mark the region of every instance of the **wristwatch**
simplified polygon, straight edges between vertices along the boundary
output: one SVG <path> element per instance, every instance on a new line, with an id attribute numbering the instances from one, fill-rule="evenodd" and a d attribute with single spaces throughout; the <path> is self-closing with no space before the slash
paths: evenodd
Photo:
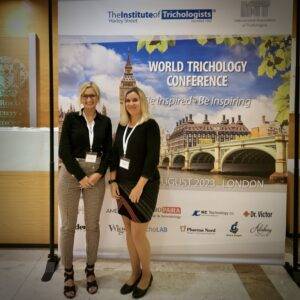
<path id="1" fill-rule="evenodd" d="M 108 180 L 108 183 L 111 184 L 114 182 L 117 182 L 116 179 L 111 179 L 113 180 Z"/>

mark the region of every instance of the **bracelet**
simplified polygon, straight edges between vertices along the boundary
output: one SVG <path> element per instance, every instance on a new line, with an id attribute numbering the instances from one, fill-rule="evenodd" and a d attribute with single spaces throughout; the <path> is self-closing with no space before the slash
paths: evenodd
<path id="1" fill-rule="evenodd" d="M 111 179 L 113 180 L 108 180 L 108 183 L 111 184 L 114 182 L 117 182 L 116 179 Z"/>

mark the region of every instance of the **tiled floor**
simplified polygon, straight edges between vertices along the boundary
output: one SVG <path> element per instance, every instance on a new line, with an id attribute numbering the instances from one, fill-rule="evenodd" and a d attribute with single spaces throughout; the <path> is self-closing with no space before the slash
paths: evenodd
<path id="1" fill-rule="evenodd" d="M 153 284 L 144 299 L 167 300 L 210 299 L 226 299 L 230 300 L 241 299 L 286 299 L 291 300 L 300 298 L 300 290 L 292 280 L 282 266 L 256 265 L 206 264 L 202 263 L 164 262 L 153 261 L 152 268 L 154 279 Z M 9 249 L 1 248 L 0 253 L 0 300 L 14 299 L 25 300 L 56 299 L 54 300 L 65 299 L 62 293 L 63 287 L 63 269 L 61 265 L 53 276 L 52 280 L 46 283 L 41 281 L 47 259 L 48 249 Z M 124 299 L 132 299 L 131 295 L 121 296 L 118 290 L 129 274 L 130 266 L 128 260 L 98 260 L 96 268 L 96 273 L 100 288 L 96 295 L 89 295 L 85 288 L 84 272 L 85 262 L 82 258 L 74 262 L 76 284 L 78 288 L 76 299 L 99 299 L 103 300 Z M 292 257 L 290 253 L 286 253 L 286 260 L 291 261 Z"/>

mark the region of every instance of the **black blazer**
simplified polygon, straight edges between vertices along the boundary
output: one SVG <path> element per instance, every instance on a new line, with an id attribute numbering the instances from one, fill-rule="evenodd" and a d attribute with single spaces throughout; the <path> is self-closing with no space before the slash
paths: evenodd
<path id="1" fill-rule="evenodd" d="M 78 181 L 85 177 L 86 175 L 75 158 L 85 158 L 86 152 L 90 151 L 89 134 L 85 119 L 81 112 L 71 112 L 66 115 L 63 123 L 59 146 L 59 156 L 64 164 L 69 173 L 70 173 L 76 177 Z M 95 121 L 94 130 L 94 138 L 92 148 L 92 152 L 97 152 L 98 156 L 102 156 L 100 165 L 97 172 L 103 175 L 105 174 L 108 167 L 111 153 L 112 143 L 112 127 L 110 118 L 97 112 L 94 121 Z"/>

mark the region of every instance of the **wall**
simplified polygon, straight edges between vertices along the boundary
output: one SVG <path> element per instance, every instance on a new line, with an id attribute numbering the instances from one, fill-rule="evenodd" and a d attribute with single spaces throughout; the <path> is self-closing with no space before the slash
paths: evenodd
<path id="1" fill-rule="evenodd" d="M 47 169 L 41 171 L 28 169 L 24 171 L 2 169 L 0 161 L 0 188 L 1 192 L 0 199 L 0 243 L 39 244 L 46 244 L 49 240 L 49 175 Z M 38 38 L 37 41 L 37 127 L 49 127 L 49 60 L 48 17 L 48 1 L 42 0 L 34 0 L 32 1 L 0 1 L 0 38 L 19 37 L 27 37 L 28 33 L 35 32 Z M 57 47 L 58 43 L 57 28 L 57 1 L 53 1 L 53 44 L 54 80 L 54 118 L 56 127 L 58 118 L 57 113 L 58 62 Z M 40 158 L 31 156 L 32 162 Z M 23 158 L 21 152 L 20 157 L 15 158 L 16 161 Z M 1 142 L 3 142 L 3 136 L 0 136 Z M 11 139 L 14 138 L 12 132 Z"/>

